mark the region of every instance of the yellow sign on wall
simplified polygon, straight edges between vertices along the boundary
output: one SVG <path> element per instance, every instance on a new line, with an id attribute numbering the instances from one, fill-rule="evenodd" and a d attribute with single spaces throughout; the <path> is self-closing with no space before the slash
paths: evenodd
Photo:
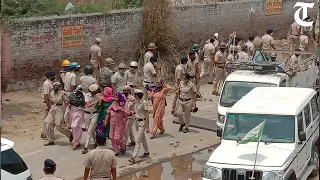
<path id="1" fill-rule="evenodd" d="M 84 32 L 84 26 L 82 25 L 66 25 L 62 26 L 62 40 L 61 44 L 62 48 L 73 47 L 77 46 L 81 46 L 83 44 Z"/>
<path id="2" fill-rule="evenodd" d="M 265 7 L 265 15 L 269 15 L 282 14 L 282 4 L 283 6 L 282 0 L 266 0 Z"/>

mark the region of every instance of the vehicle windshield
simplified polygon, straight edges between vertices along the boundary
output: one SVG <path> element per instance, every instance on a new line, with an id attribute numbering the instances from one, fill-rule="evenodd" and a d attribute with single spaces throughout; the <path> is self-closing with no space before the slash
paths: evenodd
<path id="1" fill-rule="evenodd" d="M 244 96 L 252 90 L 253 88 L 258 87 L 274 87 L 278 86 L 275 84 L 263 83 L 256 82 L 252 82 L 230 81 L 226 81 L 222 92 L 221 95 L 220 102 L 220 106 L 227 107 L 231 107 Z"/>
<path id="2" fill-rule="evenodd" d="M 265 120 L 265 124 L 261 138 L 261 142 L 267 142 L 271 141 L 274 143 L 293 143 L 295 139 L 295 117 L 293 116 L 269 115 L 253 114 L 228 114 L 227 117 L 223 133 L 223 139 L 228 140 L 241 140 L 247 133 L 258 125 Z"/>
<path id="3" fill-rule="evenodd" d="M 15 174 L 13 175 L 19 174 L 28 170 L 28 168 L 25 163 L 19 155 L 12 149 L 7 149 L 9 150 L 2 151 L 1 154 L 1 169 L 8 172 L 8 173 Z"/>

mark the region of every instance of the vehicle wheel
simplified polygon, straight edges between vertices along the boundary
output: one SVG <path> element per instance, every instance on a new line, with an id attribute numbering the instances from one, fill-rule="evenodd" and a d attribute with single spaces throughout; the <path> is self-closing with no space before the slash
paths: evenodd
<path id="1" fill-rule="evenodd" d="M 310 165 L 313 166 L 314 169 L 313 170 L 310 175 L 312 177 L 316 177 L 318 175 L 319 169 L 319 153 L 317 147 L 317 145 L 313 146 L 311 159 L 310 161 Z"/>

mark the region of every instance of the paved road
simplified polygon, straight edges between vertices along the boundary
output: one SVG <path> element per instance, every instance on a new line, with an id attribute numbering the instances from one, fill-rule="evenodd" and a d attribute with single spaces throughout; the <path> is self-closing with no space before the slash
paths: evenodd
<path id="1" fill-rule="evenodd" d="M 128 159 L 129 159 L 132 152 L 131 148 L 126 155 L 118 158 L 118 171 L 119 175 L 127 175 L 133 172 L 139 171 L 143 168 L 153 165 L 157 163 L 166 161 L 173 157 L 187 154 L 206 148 L 219 142 L 219 140 L 214 132 L 198 129 L 191 128 L 188 134 L 178 132 L 178 125 L 172 123 L 173 118 L 170 114 L 171 106 L 171 102 L 173 98 L 173 94 L 167 97 L 168 105 L 166 109 L 166 114 L 164 120 L 164 125 L 166 129 L 166 133 L 153 140 L 149 139 L 149 135 L 147 135 L 151 156 L 150 158 L 138 164 L 133 165 L 129 165 Z M 35 179 L 40 178 L 43 174 L 42 170 L 43 162 L 46 158 L 52 158 L 57 164 L 58 172 L 55 174 L 66 179 L 75 179 L 81 177 L 83 174 L 83 169 L 84 155 L 81 154 L 81 150 L 72 151 L 67 139 L 56 132 L 57 141 L 55 146 L 46 147 L 42 146 L 44 142 L 38 138 L 22 140 L 15 144 L 15 149 L 22 157 L 32 172 Z M 193 116 L 212 120 L 216 117 L 216 108 L 217 97 L 213 97 L 213 101 L 209 101 L 212 96 L 210 92 L 211 90 L 211 86 L 206 85 L 203 89 L 209 95 L 206 97 L 207 101 L 199 101 L 198 106 L 200 110 L 198 113 L 193 114 Z M 179 140 L 179 147 L 174 147 L 168 143 L 175 142 Z M 82 143 L 84 143 L 86 132 L 82 139 Z M 110 144 L 108 145 L 111 149 Z"/>
<path id="2" fill-rule="evenodd" d="M 119 180 L 201 180 L 201 175 L 204 166 L 212 153 L 206 149 L 202 151 L 193 153 L 194 154 L 174 158 L 170 161 L 152 166 L 142 171 L 137 172 L 125 177 L 120 178 Z M 319 180 L 319 175 L 315 178 L 308 178 L 308 180 Z"/>

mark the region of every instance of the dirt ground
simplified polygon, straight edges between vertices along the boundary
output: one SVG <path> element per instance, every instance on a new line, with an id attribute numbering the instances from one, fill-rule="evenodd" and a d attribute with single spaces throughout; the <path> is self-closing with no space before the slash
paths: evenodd
<path id="1" fill-rule="evenodd" d="M 4 93 L 2 99 L 3 99 L 2 122 L 2 136 L 16 141 L 20 139 L 21 141 L 25 138 L 34 138 L 40 136 L 40 131 L 43 120 L 43 105 L 41 95 L 41 88 L 36 89 L 25 90 L 14 92 Z M 276 40 L 276 49 L 289 49 L 289 43 L 285 40 Z M 290 56 L 287 54 L 278 54 L 279 59 L 286 59 Z"/>

